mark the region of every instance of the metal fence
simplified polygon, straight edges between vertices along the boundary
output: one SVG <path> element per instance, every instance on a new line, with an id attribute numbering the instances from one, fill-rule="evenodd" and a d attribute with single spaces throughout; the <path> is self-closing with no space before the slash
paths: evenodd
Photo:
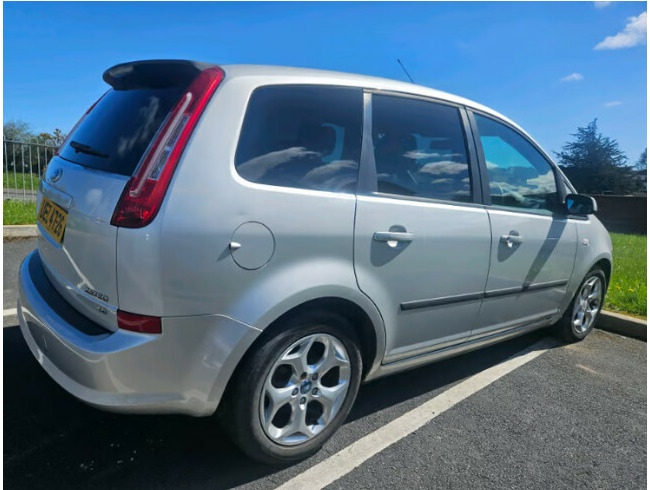
<path id="1" fill-rule="evenodd" d="M 13 199 L 25 201 L 36 201 L 37 190 L 40 179 L 43 175 L 48 162 L 55 154 L 58 148 L 57 146 L 48 141 L 17 141 L 5 139 L 3 134 L 3 199 Z"/>

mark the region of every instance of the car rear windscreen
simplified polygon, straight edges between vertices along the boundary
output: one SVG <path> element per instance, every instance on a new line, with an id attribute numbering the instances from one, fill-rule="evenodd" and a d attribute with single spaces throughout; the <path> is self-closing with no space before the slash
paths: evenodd
<path id="1" fill-rule="evenodd" d="M 175 86 L 164 88 L 144 88 L 128 90 L 110 90 L 98 103 L 69 138 L 59 154 L 62 158 L 84 166 L 103 171 L 131 176 L 152 139 L 170 111 L 179 100 L 186 86 Z"/>

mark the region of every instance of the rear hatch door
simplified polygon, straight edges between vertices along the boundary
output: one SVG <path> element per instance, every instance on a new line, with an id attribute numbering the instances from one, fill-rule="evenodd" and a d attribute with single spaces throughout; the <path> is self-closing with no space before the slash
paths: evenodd
<path id="1" fill-rule="evenodd" d="M 40 185 L 37 205 L 39 237 L 38 247 L 45 271 L 57 290 L 70 304 L 92 320 L 110 330 L 116 330 L 118 301 L 116 266 L 117 227 L 110 224 L 113 213 L 126 185 L 162 124 L 200 69 L 189 62 L 143 62 L 120 66 L 121 72 L 103 76 L 113 86 L 84 116 L 74 129 L 56 156 L 50 161 L 45 176 Z"/>

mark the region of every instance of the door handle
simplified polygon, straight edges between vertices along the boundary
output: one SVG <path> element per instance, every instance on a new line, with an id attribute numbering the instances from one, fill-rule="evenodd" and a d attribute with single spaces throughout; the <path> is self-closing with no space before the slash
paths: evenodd
<path id="1" fill-rule="evenodd" d="M 407 232 L 396 232 L 384 231 L 382 232 L 375 232 L 373 236 L 374 240 L 382 242 L 387 242 L 389 246 L 394 247 L 397 245 L 397 242 L 411 242 L 414 238 L 414 234 Z"/>
<path id="2" fill-rule="evenodd" d="M 517 234 L 509 234 L 505 235 L 500 236 L 500 242 L 506 244 L 507 247 L 511 248 L 516 244 L 521 244 L 523 241 L 523 237 Z"/>

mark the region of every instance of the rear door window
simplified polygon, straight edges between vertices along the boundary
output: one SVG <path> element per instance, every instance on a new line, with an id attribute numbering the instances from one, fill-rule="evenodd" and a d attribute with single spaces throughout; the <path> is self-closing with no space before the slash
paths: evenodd
<path id="1" fill-rule="evenodd" d="M 307 189 L 349 192 L 354 192 L 356 188 L 361 146 L 363 97 L 361 89 L 323 86 L 265 86 L 254 91 L 249 102 L 241 133 L 235 160 L 236 171 L 245 179 L 257 183 Z"/>
<path id="2" fill-rule="evenodd" d="M 110 90 L 86 117 L 70 137 L 58 155 L 65 159 L 98 170 L 130 176 L 133 172 L 151 141 L 170 111 L 179 100 L 185 88 L 184 86 L 164 88 L 144 88 L 128 90 Z"/>
<path id="3" fill-rule="evenodd" d="M 412 98 L 384 95 L 372 95 L 372 130 L 377 179 L 377 190 L 381 193 L 453 201 L 468 202 L 472 200 L 470 171 L 462 122 L 458 108 L 442 104 Z"/>

